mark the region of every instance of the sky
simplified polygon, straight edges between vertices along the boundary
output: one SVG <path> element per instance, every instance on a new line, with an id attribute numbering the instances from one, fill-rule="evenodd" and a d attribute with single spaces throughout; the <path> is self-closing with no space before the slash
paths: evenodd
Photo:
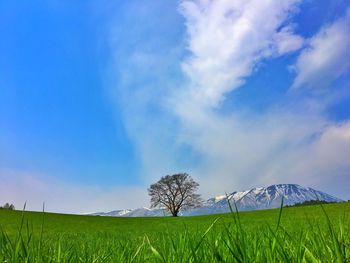
<path id="1" fill-rule="evenodd" d="M 46 0 L 22 1 L 0 1 L 0 203 L 10 202 L 20 209 L 25 202 L 28 210 L 41 210 L 44 202 L 46 211 L 66 213 L 86 213 L 149 206 L 147 187 L 164 175 L 187 172 L 200 184 L 199 191 L 204 199 L 220 194 L 280 183 L 294 183 L 323 191 L 346 200 L 350 198 L 350 3 L 345 0 L 180 0 L 176 1 L 156 0 L 108 0 L 68 1 Z"/>

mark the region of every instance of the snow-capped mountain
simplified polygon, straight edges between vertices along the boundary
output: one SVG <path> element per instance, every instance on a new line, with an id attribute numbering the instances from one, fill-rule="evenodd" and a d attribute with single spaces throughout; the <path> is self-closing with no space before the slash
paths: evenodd
<path id="1" fill-rule="evenodd" d="M 99 212 L 88 215 L 99 216 L 106 216 L 125 217 L 144 217 L 161 216 L 165 216 L 170 214 L 164 209 L 152 209 L 144 207 L 142 208 L 132 209 L 118 210 L 107 212 Z"/>
<path id="2" fill-rule="evenodd" d="M 330 202 L 341 202 L 342 200 L 322 192 L 309 187 L 304 187 L 294 184 L 278 184 L 265 187 L 254 188 L 246 191 L 238 192 L 232 192 L 231 194 L 218 196 L 214 198 L 208 199 L 203 207 L 184 212 L 185 215 L 194 215 L 209 214 L 230 212 L 230 209 L 228 203 L 229 200 L 234 210 L 234 203 L 239 211 L 255 210 L 277 208 L 281 206 L 282 198 L 283 198 L 284 205 L 291 205 L 311 200 L 320 200 Z"/>
<path id="3" fill-rule="evenodd" d="M 123 216 L 132 211 L 131 209 L 126 209 L 122 210 L 116 210 L 108 212 L 99 212 L 91 214 L 89 215 L 104 216 Z"/>
<path id="4" fill-rule="evenodd" d="M 163 216 L 168 215 L 168 212 L 164 209 L 153 209 L 142 207 L 144 208 L 139 208 L 132 210 L 131 210 L 123 216 L 130 217 L 141 217 L 148 216 L 146 217 L 159 216 Z"/>
<path id="5" fill-rule="evenodd" d="M 222 213 L 230 212 L 228 201 L 232 204 L 232 208 L 236 204 L 238 211 L 256 210 L 276 208 L 280 207 L 282 199 L 283 198 L 284 205 L 292 205 L 294 204 L 312 200 L 320 200 L 330 202 L 341 202 L 342 200 L 325 193 L 309 187 L 305 187 L 295 184 L 278 184 L 265 187 L 261 187 L 239 192 L 233 192 L 229 194 L 217 196 L 213 198 L 208 199 L 202 207 L 190 210 L 184 211 L 181 214 L 185 216 Z M 118 210 L 105 213 L 96 213 L 91 215 L 112 216 L 134 217 L 151 216 L 159 216 L 170 215 L 163 209 L 159 209 L 140 208 L 133 210 Z"/>

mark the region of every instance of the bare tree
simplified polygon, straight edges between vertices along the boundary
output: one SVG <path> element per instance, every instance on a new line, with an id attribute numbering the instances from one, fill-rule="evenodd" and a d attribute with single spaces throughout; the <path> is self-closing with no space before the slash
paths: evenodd
<path id="1" fill-rule="evenodd" d="M 15 210 L 15 208 L 13 204 L 5 203 L 4 206 L 0 206 L 0 209 L 11 210 Z"/>
<path id="2" fill-rule="evenodd" d="M 196 194 L 196 191 L 199 185 L 186 173 L 179 173 L 181 174 L 168 175 L 164 176 L 157 182 L 151 185 L 148 191 L 151 198 L 151 207 L 162 207 L 167 209 L 174 217 L 178 216 L 179 211 L 183 209 L 187 209 L 197 207 L 202 203 L 201 199 L 199 194 Z"/>

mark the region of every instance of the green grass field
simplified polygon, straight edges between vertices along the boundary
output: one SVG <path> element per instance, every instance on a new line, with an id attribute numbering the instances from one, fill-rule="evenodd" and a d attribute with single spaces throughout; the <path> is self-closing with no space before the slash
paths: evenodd
<path id="1" fill-rule="evenodd" d="M 350 262 L 350 203 L 343 203 L 318 206 L 295 207 L 280 209 L 257 211 L 193 217 L 136 218 L 98 217 L 0 210 L 0 262 L 7 262 Z"/>

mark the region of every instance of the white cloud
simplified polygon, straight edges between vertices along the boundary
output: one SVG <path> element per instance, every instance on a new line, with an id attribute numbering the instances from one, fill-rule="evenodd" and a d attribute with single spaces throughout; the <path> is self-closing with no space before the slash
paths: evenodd
<path id="1" fill-rule="evenodd" d="M 328 86 L 330 82 L 339 77 L 350 70 L 350 9 L 344 17 L 337 20 L 333 23 L 324 27 L 313 37 L 309 41 L 308 47 L 300 54 L 294 68 L 297 74 L 292 88 L 298 88 L 302 86 L 306 86 L 312 88 L 323 88 Z"/>
<path id="2" fill-rule="evenodd" d="M 329 167 L 337 168 L 334 157 L 322 160 L 326 165 L 316 169 L 321 160 L 314 157 L 317 153 L 316 148 L 321 146 L 325 137 L 336 125 L 323 116 L 324 106 L 310 107 L 302 103 L 293 107 L 281 107 L 262 113 L 254 113 L 248 114 L 237 111 L 224 115 L 216 110 L 229 92 L 242 86 L 245 78 L 252 74 L 254 68 L 261 60 L 297 50 L 304 44 L 304 40 L 293 33 L 291 25 L 285 25 L 299 1 L 206 1 L 183 1 L 181 7 L 185 17 L 188 34 L 188 48 L 191 54 L 183 63 L 184 72 L 188 77 L 190 83 L 175 91 L 170 102 L 170 107 L 178 117 L 182 128 L 178 134 L 179 141 L 190 146 L 200 155 L 202 162 L 191 172 L 201 179 L 203 190 L 206 194 L 221 193 L 225 191 L 241 190 L 255 186 L 277 183 L 296 183 L 305 184 L 327 190 L 324 183 L 334 176 L 333 189 L 336 184 L 338 188 L 333 194 L 345 194 L 349 188 L 349 182 L 339 186 L 338 180 L 348 175 L 343 172 L 337 175 L 330 174 Z M 346 153 L 346 148 L 335 145 L 334 156 L 340 157 Z M 350 161 L 344 161 L 344 167 L 350 167 Z"/>
<path id="3" fill-rule="evenodd" d="M 308 176 L 306 183 L 317 185 L 325 190 L 335 194 L 340 194 L 342 198 L 347 199 L 349 198 L 350 184 L 350 162 L 348 156 L 350 156 L 350 121 L 337 124 L 331 124 L 326 127 L 319 136 L 319 138 L 310 144 L 299 158 L 300 159 L 297 166 L 291 171 L 300 178 L 307 173 Z"/>
<path id="4" fill-rule="evenodd" d="M 277 52 L 280 56 L 281 55 L 295 51 L 299 50 L 304 44 L 305 41 L 303 37 L 294 34 L 291 26 L 285 26 L 287 27 L 283 27 L 280 31 L 275 34 L 274 39 L 276 43 Z"/>
<path id="5" fill-rule="evenodd" d="M 143 176 L 149 182 L 167 173 L 175 173 L 184 169 L 199 180 L 201 192 L 207 197 L 227 191 L 242 190 L 253 187 L 277 183 L 297 183 L 318 188 L 344 198 L 349 189 L 349 183 L 338 183 L 348 176 L 341 168 L 336 175 L 330 171 L 337 168 L 337 161 L 346 154 L 347 139 L 332 131 L 337 128 L 343 131 L 350 129 L 346 123 L 339 126 L 325 117 L 323 113 L 325 106 L 318 102 L 313 102 L 317 106 L 301 102 L 297 105 L 284 105 L 259 113 L 249 113 L 238 111 L 222 114 L 220 108 L 228 93 L 243 86 L 245 78 L 249 77 L 261 61 L 298 50 L 304 43 L 303 39 L 293 33 L 293 27 L 288 22 L 300 1 L 294 0 L 277 1 L 267 0 L 234 1 L 228 0 L 205 0 L 191 1 L 181 1 L 180 9 L 185 18 L 187 33 L 188 55 L 181 63 L 183 72 L 187 78 L 186 82 L 171 84 L 173 80 L 165 68 L 178 62 L 179 57 L 171 52 L 158 58 L 156 68 L 144 67 L 135 71 L 135 67 L 121 67 L 121 73 L 129 72 L 131 77 L 121 89 L 128 94 L 128 98 L 123 105 L 128 131 L 135 143 L 143 163 Z M 152 78 L 131 89 L 132 74 L 138 74 L 139 70 Z M 334 145 L 333 155 L 317 157 L 320 152 L 324 152 L 328 145 Z M 342 167 L 350 168 L 350 161 L 343 159 Z M 195 162 L 178 162 L 194 157 Z M 156 113 L 146 114 L 150 108 L 156 109 Z M 139 97 L 139 88 L 144 92 Z M 327 139 L 331 133 L 333 139 Z"/>
<path id="6" fill-rule="evenodd" d="M 113 62 L 109 87 L 116 105 L 116 112 L 122 111 L 127 132 L 135 144 L 135 150 L 142 164 L 141 173 L 144 186 L 97 187 L 68 184 L 38 173 L 13 170 L 0 170 L 0 194 L 1 200 L 15 203 L 16 207 L 21 207 L 26 200 L 29 209 L 40 210 L 44 201 L 48 211 L 82 213 L 127 208 L 134 208 L 148 204 L 147 186 L 164 174 L 187 171 L 197 179 L 204 197 L 231 191 L 277 183 L 296 183 L 317 188 L 344 198 L 349 198 L 350 186 L 349 174 L 350 166 L 350 124 L 346 122 L 338 124 L 327 119 L 323 114 L 324 106 L 309 107 L 304 104 L 280 107 L 259 113 L 250 113 L 235 111 L 224 115 L 217 111 L 229 92 L 243 86 L 245 79 L 250 76 L 261 61 L 298 50 L 305 44 L 305 40 L 295 34 L 289 20 L 301 0 L 183 0 L 179 7 L 186 20 L 188 55 L 182 62 L 183 71 L 188 81 L 181 84 L 174 68 L 182 56 L 181 47 L 175 44 L 169 48 L 169 42 L 160 44 L 158 36 L 168 37 L 169 24 L 153 37 L 139 29 L 144 25 L 137 21 L 137 30 L 125 29 L 123 24 L 112 34 Z M 294 87 L 326 83 L 344 73 L 349 67 L 349 12 L 345 17 L 325 27 L 314 37 L 309 40 L 307 49 L 303 50 L 295 66 L 297 74 Z M 164 2 L 160 1 L 155 13 L 162 13 L 163 18 L 168 17 Z M 134 17 L 133 6 L 128 12 Z M 135 44 L 130 48 L 127 41 Z M 195 162 L 187 161 L 194 156 Z M 160 45 L 168 50 L 159 50 Z M 127 32 L 138 32 L 134 36 Z M 146 36 L 152 38 L 148 43 Z"/>
<path id="7" fill-rule="evenodd" d="M 278 33 L 279 28 L 286 23 L 299 0 L 283 0 L 279 1 L 243 0 L 234 1 L 230 0 L 213 0 L 193 1 L 187 0 L 181 2 L 181 11 L 185 17 L 188 35 L 188 48 L 192 55 L 183 63 L 183 68 L 190 81 L 190 90 L 186 90 L 186 96 L 194 97 L 198 102 L 206 106 L 217 106 L 223 99 L 225 94 L 241 86 L 244 82 L 244 78 L 250 75 L 258 62 L 267 57 L 275 55 L 276 45 L 280 54 L 296 49 L 301 39 L 291 34 L 290 26 Z M 286 43 L 290 40 L 294 43 Z"/>
<path id="8" fill-rule="evenodd" d="M 277 183 L 295 183 L 320 189 L 343 198 L 348 198 L 348 192 L 350 188 L 350 161 L 347 157 L 350 153 L 349 123 L 336 124 L 323 117 L 318 111 L 285 109 L 280 108 L 261 114 L 243 115 L 236 113 L 226 117 L 218 115 L 208 115 L 198 123 L 185 125 L 180 135 L 183 142 L 191 145 L 202 157 L 201 163 L 190 172 L 200 178 L 201 188 L 205 196 L 237 190 L 243 190 L 258 186 L 264 186 Z"/>

